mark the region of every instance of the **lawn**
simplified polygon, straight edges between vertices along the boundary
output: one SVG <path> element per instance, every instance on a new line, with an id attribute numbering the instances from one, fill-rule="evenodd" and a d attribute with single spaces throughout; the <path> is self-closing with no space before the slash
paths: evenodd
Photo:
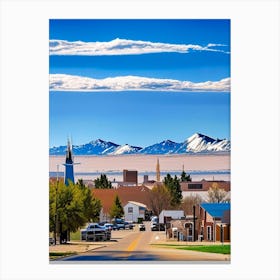
<path id="1" fill-rule="evenodd" d="M 230 254 L 231 249 L 230 245 L 193 245 L 189 246 L 185 245 L 165 244 L 152 244 L 155 245 L 167 247 L 171 247 L 175 249 L 186 250 L 190 250 L 203 252 L 212 253 L 226 254 Z"/>
<path id="2" fill-rule="evenodd" d="M 70 232 L 70 240 L 72 241 L 76 240 L 74 241 L 80 241 L 81 239 L 81 237 L 80 230 L 75 231 L 77 232 Z"/>
<path id="3" fill-rule="evenodd" d="M 76 252 L 50 252 L 49 254 L 50 260 L 53 260 L 61 257 L 65 257 L 70 256 L 74 254 L 76 254 Z"/>

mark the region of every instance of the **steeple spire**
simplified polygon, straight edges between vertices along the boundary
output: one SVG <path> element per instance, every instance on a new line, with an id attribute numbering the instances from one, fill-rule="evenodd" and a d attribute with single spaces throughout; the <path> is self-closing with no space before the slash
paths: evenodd
<path id="1" fill-rule="evenodd" d="M 74 178 L 74 171 L 73 167 L 74 165 L 72 151 L 72 145 L 69 138 L 68 137 L 67 144 L 66 156 L 65 165 L 65 185 L 69 186 L 69 181 L 75 183 Z"/>
<path id="2" fill-rule="evenodd" d="M 160 168 L 159 159 L 157 159 L 156 172 L 156 181 L 159 182 L 160 182 Z"/>
<path id="3" fill-rule="evenodd" d="M 69 164 L 73 164 L 72 150 L 72 146 L 69 138 L 68 137 L 67 144 L 66 158 L 66 162 L 64 163 Z"/>

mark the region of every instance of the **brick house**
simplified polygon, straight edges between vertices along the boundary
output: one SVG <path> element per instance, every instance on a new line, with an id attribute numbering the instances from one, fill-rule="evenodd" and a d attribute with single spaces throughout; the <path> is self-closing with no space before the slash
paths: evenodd
<path id="1" fill-rule="evenodd" d="M 204 180 L 204 179 L 200 181 L 184 182 L 182 182 L 180 183 L 182 192 L 183 191 L 208 191 L 210 188 L 215 186 L 224 190 L 227 192 L 231 190 L 230 181 L 216 180 L 212 181 Z"/>
<path id="2" fill-rule="evenodd" d="M 230 242 L 230 203 L 204 203 L 195 206 L 194 209 L 193 215 L 189 215 L 185 216 L 185 219 L 176 219 L 170 221 L 170 227 L 167 227 L 167 236 L 170 238 L 175 238 L 179 240 L 190 241 L 213 241 Z"/>
<path id="3" fill-rule="evenodd" d="M 201 203 L 198 209 L 198 218 L 196 224 L 197 231 L 198 235 L 197 234 L 198 239 L 202 238 L 205 241 L 219 241 L 230 242 L 230 203 Z"/>

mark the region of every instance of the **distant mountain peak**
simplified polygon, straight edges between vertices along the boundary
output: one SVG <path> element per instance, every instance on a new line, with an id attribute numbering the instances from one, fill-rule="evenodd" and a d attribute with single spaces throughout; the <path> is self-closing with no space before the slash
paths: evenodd
<path id="1" fill-rule="evenodd" d="M 171 154 L 194 153 L 199 153 L 201 152 L 206 153 L 217 152 L 230 151 L 231 147 L 230 141 L 226 139 L 215 139 L 200 133 L 195 133 L 189 137 L 182 143 L 177 143 L 173 141 L 168 139 L 161 142 L 143 148 L 127 144 L 123 145 L 119 145 L 112 142 L 101 140 L 103 139 L 97 139 L 85 144 L 77 146 L 73 146 L 74 155 L 111 155 L 134 154 Z M 66 146 L 61 146 L 57 147 L 52 147 L 48 150 L 50 155 L 65 155 Z"/>
<path id="2" fill-rule="evenodd" d="M 174 144 L 175 142 L 168 139 L 163 141 L 159 144 L 166 144 L 164 143 L 170 144 Z"/>
<path id="3" fill-rule="evenodd" d="M 200 133 L 196 133 L 194 134 L 187 139 L 188 142 L 189 140 L 189 142 L 194 140 L 197 139 L 204 139 L 208 141 L 214 141 L 216 140 L 206 135 Z"/>

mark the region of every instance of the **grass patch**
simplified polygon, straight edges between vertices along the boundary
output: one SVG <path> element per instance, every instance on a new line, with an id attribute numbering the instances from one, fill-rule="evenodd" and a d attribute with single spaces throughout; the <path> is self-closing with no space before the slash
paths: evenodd
<path id="1" fill-rule="evenodd" d="M 230 245 L 201 245 L 195 246 L 195 245 L 193 246 L 187 246 L 177 247 L 176 249 L 186 250 L 190 250 L 204 252 L 212 253 L 225 254 L 230 254 Z"/>
<path id="2" fill-rule="evenodd" d="M 81 237 L 80 230 L 79 230 L 75 232 L 70 232 L 70 240 L 76 241 L 80 241 L 81 239 Z"/>
<path id="3" fill-rule="evenodd" d="M 49 254 L 49 258 L 52 260 L 57 258 L 70 256 L 78 253 L 76 252 L 68 251 L 70 252 L 50 252 Z"/>
<path id="4" fill-rule="evenodd" d="M 230 254 L 231 250 L 231 249 L 230 245 L 193 245 L 189 246 L 185 245 L 165 244 L 152 244 L 154 245 L 158 245 L 166 247 L 171 247 L 177 249 L 184 250 L 188 250 L 204 252 L 211 253 L 226 254 Z"/>

